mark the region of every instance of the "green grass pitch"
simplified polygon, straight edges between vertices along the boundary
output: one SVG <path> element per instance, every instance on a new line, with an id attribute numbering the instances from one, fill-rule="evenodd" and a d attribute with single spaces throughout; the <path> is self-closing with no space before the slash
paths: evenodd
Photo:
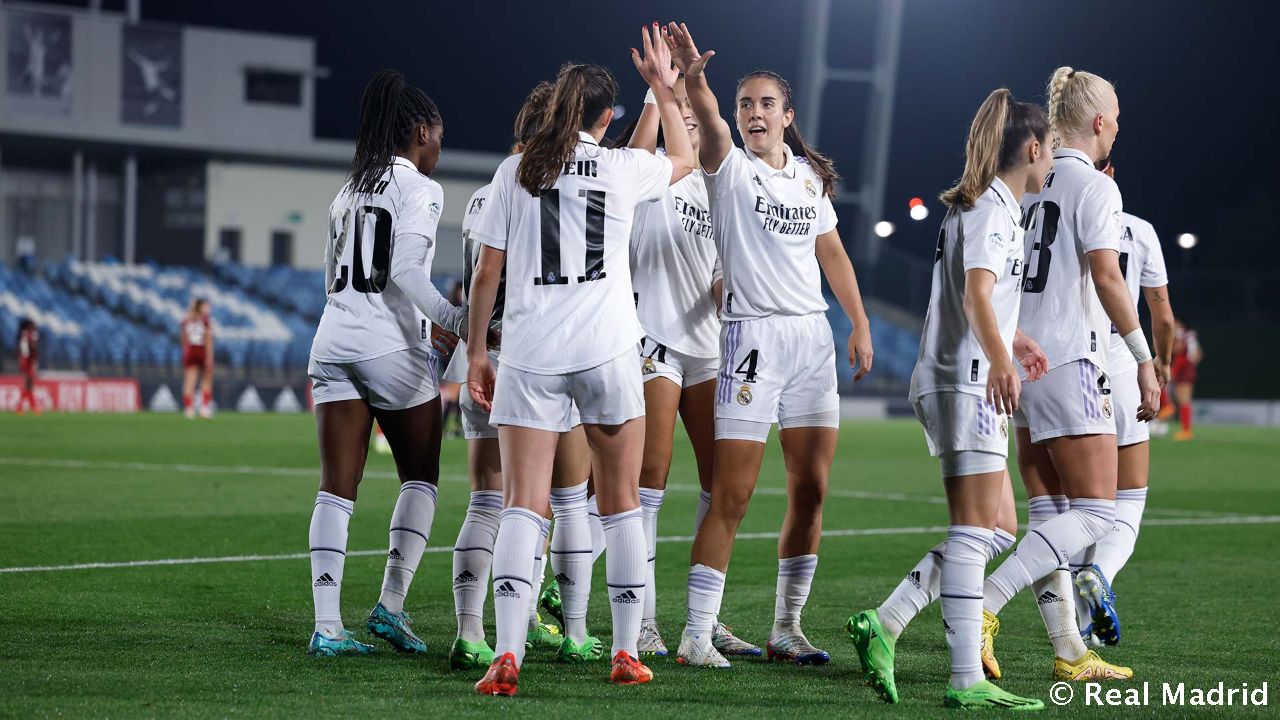
<path id="1" fill-rule="evenodd" d="M 898 683 L 904 703 L 885 707 L 864 684 L 842 624 L 850 613 L 877 604 L 926 550 L 941 539 L 946 518 L 937 471 L 914 421 L 845 424 L 825 512 L 826 537 L 804 624 L 811 639 L 834 656 L 826 668 L 799 668 L 746 660 L 723 672 L 683 669 L 667 658 L 650 662 L 657 679 L 647 687 L 617 688 L 607 683 L 607 665 L 559 666 L 544 654 L 530 654 L 517 699 L 481 698 L 471 692 L 476 674 L 448 671 L 445 657 L 454 632 L 449 553 L 467 498 L 463 442 L 445 442 L 439 512 L 408 606 L 430 650 L 425 658 L 400 657 L 383 646 L 375 657 L 316 660 L 303 656 L 312 625 L 306 535 L 316 484 L 317 449 L 310 416 L 221 416 L 210 422 L 189 422 L 177 416 L 0 416 L 0 707 L 0 716 L 468 717 L 509 711 L 525 717 L 941 717 L 948 658 L 936 606 L 919 617 L 899 642 Z M 1280 493 L 1274 473 L 1280 436 L 1274 429 L 1204 427 L 1193 443 L 1154 442 L 1151 501 L 1137 552 L 1116 583 L 1125 641 L 1104 656 L 1135 668 L 1139 679 L 1202 686 L 1270 683 L 1271 704 L 1279 703 L 1276 580 L 1280 573 Z M 785 502 L 781 458 L 774 440 L 752 507 L 731 565 L 722 616 L 742 636 L 763 644 L 773 615 L 777 531 Z M 387 525 L 396 490 L 389 457 L 372 456 L 351 527 L 348 557 L 343 602 L 347 627 L 360 630 L 380 586 Z M 673 651 L 682 625 L 691 522 L 697 495 L 692 456 L 680 435 L 661 523 L 658 572 L 660 626 Z M 1051 651 L 1028 593 L 1008 607 L 997 647 L 1009 690 L 1048 699 Z M 296 558 L 15 572 L 11 568 L 147 560 L 286 555 Z M 1193 708 L 1085 709 L 1078 703 L 1046 712 L 1058 716 L 1110 713 L 1186 716 Z M 599 563 L 589 626 L 606 637 L 610 626 Z"/>

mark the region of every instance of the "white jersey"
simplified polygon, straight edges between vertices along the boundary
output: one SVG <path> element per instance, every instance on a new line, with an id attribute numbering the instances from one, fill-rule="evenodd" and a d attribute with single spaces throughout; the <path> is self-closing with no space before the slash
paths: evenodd
<path id="1" fill-rule="evenodd" d="M 1155 288 L 1169 285 L 1164 258 L 1157 234 L 1150 223 L 1127 213 L 1122 213 L 1121 218 L 1123 227 L 1119 260 L 1122 273 L 1125 278 L 1130 297 L 1136 310 L 1142 288 Z M 1136 371 L 1137 363 L 1116 329 L 1112 325 L 1109 351 L 1110 373 L 1114 376 Z"/>
<path id="2" fill-rule="evenodd" d="M 1082 151 L 1064 147 L 1055 151 L 1053 168 L 1039 194 L 1023 197 L 1026 271 L 1021 305 L 1020 328 L 1043 348 L 1051 369 L 1082 358 L 1106 371 L 1110 323 L 1098 297 L 1086 256 L 1091 251 L 1120 249 L 1122 198 L 1114 180 L 1094 168 L 1092 162 Z"/>
<path id="3" fill-rule="evenodd" d="M 593 368 L 635 349 L 643 334 L 635 309 L 629 264 L 629 245 L 635 210 L 641 202 L 661 200 L 669 186 L 672 168 L 669 159 L 642 150 L 602 148 L 588 133 L 580 133 L 580 140 L 552 188 L 535 197 L 516 181 L 520 155 L 511 156 L 498 167 L 484 211 L 471 232 L 480 243 L 505 251 L 507 280 L 502 345 L 502 364 L 527 372 L 554 375 Z"/>
<path id="4" fill-rule="evenodd" d="M 963 310 L 967 270 L 988 269 L 996 278 L 991 299 L 1003 346 L 1011 357 L 1013 339 L 1017 330 L 1023 277 L 1023 231 L 1020 225 L 1020 208 L 1012 193 L 1002 180 L 997 177 L 970 210 L 950 209 L 942 224 L 934 263 L 931 294 L 919 354 L 911 380 L 910 400 L 939 391 L 958 391 L 985 397 L 990 363 Z"/>
<path id="5" fill-rule="evenodd" d="M 469 292 L 475 268 L 479 260 L 479 243 L 475 240 L 472 231 L 483 209 L 492 185 L 488 184 L 478 189 L 470 198 L 464 216 L 462 226 L 462 234 L 464 246 L 464 268 L 463 285 L 464 301 L 469 305 Z M 466 382 L 469 367 L 466 355 L 466 342 L 460 340 L 442 377 L 444 381 L 462 384 Z M 505 268 L 495 302 L 493 317 L 495 321 L 500 321 L 502 317 L 505 287 Z M 498 355 L 498 351 L 490 351 L 489 356 L 496 369 Z"/>
<path id="6" fill-rule="evenodd" d="M 662 201 L 638 206 L 632 234 L 630 260 L 638 315 L 647 338 L 683 354 L 699 358 L 719 357 L 720 322 L 711 288 L 716 273 L 717 257 L 705 184 L 700 171 L 695 171 L 669 188 Z"/>
<path id="7" fill-rule="evenodd" d="M 416 271 L 429 274 L 443 201 L 442 188 L 405 158 L 397 157 L 367 193 L 353 193 L 350 183 L 342 188 L 330 206 L 330 235 L 325 254 L 327 302 L 312 345 L 311 357 L 322 362 L 351 362 L 370 359 L 413 346 L 430 343 L 430 322 L 398 284 L 390 280 L 399 273 L 392 263 L 414 262 Z"/>
<path id="8" fill-rule="evenodd" d="M 789 148 L 784 146 L 786 161 L 783 169 L 775 169 L 744 148 L 732 147 L 715 173 L 706 175 L 717 247 L 724 272 L 724 320 L 746 320 L 782 316 L 801 316 L 823 312 L 828 308 L 822 294 L 820 269 L 816 255 L 816 237 L 834 229 L 838 223 L 831 201 L 823 192 L 823 183 L 804 158 L 795 158 Z"/>

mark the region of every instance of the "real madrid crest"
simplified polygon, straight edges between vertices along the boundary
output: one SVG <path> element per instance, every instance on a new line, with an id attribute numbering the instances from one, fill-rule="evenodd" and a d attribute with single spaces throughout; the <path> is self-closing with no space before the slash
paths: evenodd
<path id="1" fill-rule="evenodd" d="M 817 196 L 817 192 L 814 184 L 811 180 L 806 178 L 804 181 L 804 184 L 806 191 L 811 198 Z"/>
<path id="2" fill-rule="evenodd" d="M 1007 418 L 1001 417 L 999 424 L 999 431 L 1002 438 L 1007 439 L 1008 435 L 1008 429 L 1007 427 L 1008 423 Z"/>
<path id="3" fill-rule="evenodd" d="M 747 405 L 751 403 L 753 398 L 750 386 L 743 384 L 737 394 L 737 402 L 741 405 Z"/>
<path id="4" fill-rule="evenodd" d="M 1104 417 L 1110 419 L 1113 413 L 1112 408 L 1111 401 L 1111 397 L 1103 397 L 1102 412 Z"/>
<path id="5" fill-rule="evenodd" d="M 652 357 L 645 357 L 642 364 L 642 374 L 648 375 L 656 372 L 656 367 Z"/>

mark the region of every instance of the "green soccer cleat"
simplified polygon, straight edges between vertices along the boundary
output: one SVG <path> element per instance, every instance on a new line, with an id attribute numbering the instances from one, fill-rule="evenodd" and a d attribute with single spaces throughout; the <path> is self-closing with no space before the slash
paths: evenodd
<path id="1" fill-rule="evenodd" d="M 558 581 L 557 579 L 552 579 L 547 585 L 540 597 L 538 606 L 557 622 L 562 630 L 566 627 L 563 610 Z"/>
<path id="2" fill-rule="evenodd" d="M 561 647 L 563 638 L 558 627 L 541 622 L 541 615 L 536 615 L 536 623 L 527 631 L 526 646 L 526 651 L 539 650 L 556 650 Z"/>
<path id="3" fill-rule="evenodd" d="M 844 626 L 854 643 L 867 682 L 885 702 L 896 703 L 899 699 L 894 676 L 894 665 L 896 641 L 885 631 L 878 617 L 877 610 L 872 609 L 857 614 L 849 618 Z"/>
<path id="4" fill-rule="evenodd" d="M 599 638 L 588 635 L 583 643 L 576 643 L 569 637 L 564 638 L 557 653 L 557 661 L 576 664 L 598 660 L 603 657 L 605 649 L 602 642 Z"/>
<path id="5" fill-rule="evenodd" d="M 1001 689 L 989 681 L 983 680 L 967 689 L 958 691 L 948 686 L 944 698 L 944 707 L 968 710 L 983 709 L 1000 709 L 1014 711 L 1039 711 L 1044 709 L 1044 702 L 1038 699 L 1017 696 Z"/>
<path id="6" fill-rule="evenodd" d="M 473 643 L 457 637 L 449 653 L 449 665 L 452 670 L 481 669 L 487 668 L 494 660 L 494 652 L 484 639 Z"/>
<path id="7" fill-rule="evenodd" d="M 349 631 L 344 630 L 338 638 L 330 638 L 318 632 L 313 632 L 306 654 L 313 657 L 331 657 L 345 655 L 366 655 L 375 652 L 375 647 L 355 640 Z"/>
<path id="8" fill-rule="evenodd" d="M 367 621 L 367 630 L 371 635 L 384 639 L 394 647 L 399 652 L 411 654 L 427 652 L 427 648 L 424 642 L 414 634 L 411 625 L 411 619 L 407 612 L 391 613 L 380 601 L 371 612 Z"/>

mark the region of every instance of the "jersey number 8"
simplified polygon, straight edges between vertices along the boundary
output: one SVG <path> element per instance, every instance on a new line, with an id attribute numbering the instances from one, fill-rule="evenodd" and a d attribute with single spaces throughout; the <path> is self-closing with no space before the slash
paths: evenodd
<path id="1" fill-rule="evenodd" d="M 1035 267 L 1035 274 L 1025 277 L 1023 291 L 1029 293 L 1040 293 L 1044 292 L 1052 256 L 1052 246 L 1055 242 L 1060 218 L 1060 207 L 1052 201 L 1035 202 L 1028 208 L 1023 218 L 1023 227 L 1029 237 L 1033 237 L 1032 250 L 1036 260 L 1027 264 Z M 1043 216 L 1037 224 L 1037 210 L 1043 210 Z"/>

